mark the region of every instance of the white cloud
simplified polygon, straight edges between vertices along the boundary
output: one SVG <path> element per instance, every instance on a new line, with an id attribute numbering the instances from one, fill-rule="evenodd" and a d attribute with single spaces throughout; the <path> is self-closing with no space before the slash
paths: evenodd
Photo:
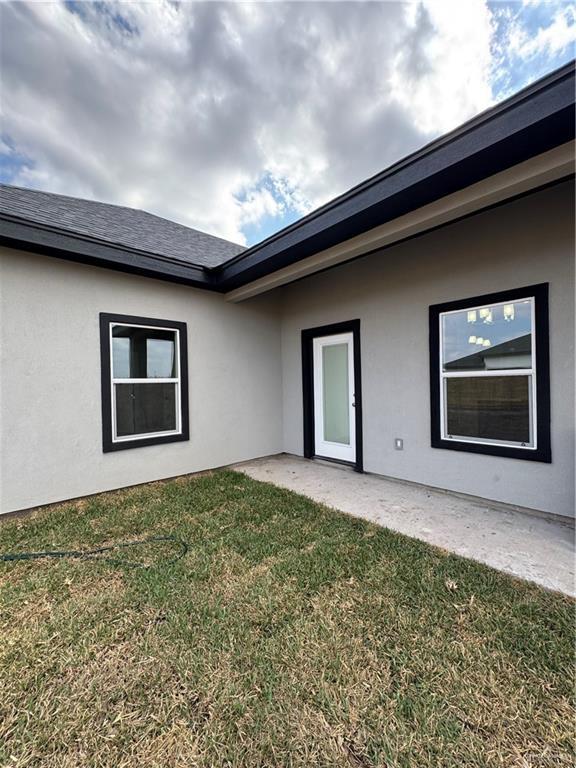
<path id="1" fill-rule="evenodd" d="M 266 216 L 276 216 L 282 212 L 282 205 L 272 194 L 267 188 L 249 190 L 245 198 L 240 207 L 241 213 L 242 224 L 254 224 L 259 222 Z"/>
<path id="2" fill-rule="evenodd" d="M 544 54 L 550 56 L 563 51 L 567 48 L 571 48 L 573 55 L 576 42 L 576 7 L 570 4 L 563 4 L 558 9 L 548 26 L 539 28 L 534 36 L 527 28 L 517 24 L 510 36 L 511 51 L 516 55 L 524 59 Z"/>
<path id="3" fill-rule="evenodd" d="M 7 156 L 12 155 L 13 151 L 6 141 L 4 141 L 0 136 L 0 155 L 4 155 Z"/>
<path id="4" fill-rule="evenodd" d="M 393 95 L 412 115 L 415 124 L 421 131 L 431 134 L 446 132 L 477 112 L 489 106 L 492 101 L 490 82 L 491 55 L 490 50 L 492 27 L 490 12 L 484 0 L 431 0 L 421 5 L 410 6 L 411 13 L 410 24 L 404 43 L 396 57 L 393 79 Z"/>
<path id="5" fill-rule="evenodd" d="M 17 173 L 12 183 L 135 206 L 242 243 L 243 227 L 290 211 L 302 214 L 340 193 L 486 107 L 490 102 L 491 16 L 483 0 L 431 0 L 420 5 L 399 3 L 142 3 L 76 4 L 74 14 L 61 3 L 6 3 L 1 6 L 2 128 L 16 152 L 32 161 Z"/>

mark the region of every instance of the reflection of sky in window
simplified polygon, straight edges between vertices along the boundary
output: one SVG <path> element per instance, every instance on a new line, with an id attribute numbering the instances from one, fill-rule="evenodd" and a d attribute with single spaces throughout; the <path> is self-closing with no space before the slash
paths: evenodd
<path id="1" fill-rule="evenodd" d="M 487 306 L 492 310 L 492 323 L 487 323 L 479 317 L 480 306 L 476 308 L 476 322 L 468 322 L 468 310 L 445 315 L 442 319 L 443 337 L 443 362 L 447 363 L 478 352 L 483 348 L 475 343 L 469 343 L 470 336 L 480 337 L 484 340 L 489 339 L 491 349 L 500 344 L 526 335 L 531 332 L 531 302 L 527 300 L 522 302 L 514 302 L 514 318 L 508 321 L 504 319 L 504 305 Z"/>
<path id="2" fill-rule="evenodd" d="M 130 374 L 130 338 L 114 337 L 113 340 L 113 374 L 115 378 L 129 378 Z"/>
<path id="3" fill-rule="evenodd" d="M 174 342 L 170 340 L 147 339 L 146 345 L 147 353 L 147 377 L 152 378 L 171 378 L 175 375 L 174 366 Z"/>
<path id="4" fill-rule="evenodd" d="M 175 344 L 173 339 L 145 339 L 146 349 L 146 359 L 141 361 L 146 365 L 145 374 L 137 362 L 137 347 L 144 339 L 139 342 L 130 337 L 122 336 L 115 336 L 112 340 L 113 374 L 115 378 L 171 378 L 175 377 Z"/>

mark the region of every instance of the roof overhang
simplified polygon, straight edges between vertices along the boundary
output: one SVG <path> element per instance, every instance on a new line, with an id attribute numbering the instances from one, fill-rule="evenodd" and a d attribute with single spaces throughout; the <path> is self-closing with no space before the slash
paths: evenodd
<path id="1" fill-rule="evenodd" d="M 420 234 L 565 179 L 574 175 L 575 93 L 575 68 L 572 62 L 406 158 L 224 264 L 211 269 L 172 258 L 73 233 L 54 226 L 42 225 L 7 215 L 0 216 L 0 244 L 73 261 L 225 293 L 228 300 L 239 301 Z"/>
<path id="2" fill-rule="evenodd" d="M 219 290 L 211 273 L 201 267 L 166 257 L 113 244 L 107 244 L 101 241 L 6 216 L 0 215 L 0 244 L 7 247 L 39 253 L 93 266 L 104 267 L 124 272 L 197 287 Z"/>
<path id="3" fill-rule="evenodd" d="M 227 293 L 226 298 L 232 302 L 239 302 L 275 288 L 422 234 L 571 177 L 574 173 L 575 154 L 573 141 L 567 143 L 490 177 L 393 220 L 271 273 Z"/>
<path id="4" fill-rule="evenodd" d="M 405 217 L 418 212 L 432 218 L 430 206 L 457 205 L 455 195 L 473 187 L 472 193 L 487 199 L 475 205 L 478 210 L 553 181 L 556 171 L 533 171 L 530 162 L 544 155 L 552 164 L 559 162 L 565 175 L 573 173 L 562 146 L 574 140 L 575 126 L 574 103 L 575 82 L 573 62 L 408 157 L 261 243 L 249 249 L 216 270 L 219 285 L 233 301 L 262 291 L 249 288 L 250 284 L 266 285 L 267 278 L 298 263 L 329 252 L 329 258 L 350 248 L 360 247 L 357 239 L 377 230 L 380 237 L 386 224 L 390 226 L 387 236 L 397 227 L 412 226 Z M 518 167 L 528 177 L 534 174 L 541 178 L 516 184 L 500 174 L 509 171 L 514 178 Z M 511 187 L 490 201 L 487 189 L 495 183 Z M 452 218 L 471 213 L 473 205 L 469 199 L 461 214 L 452 214 Z M 547 155 L 553 150 L 559 149 L 558 155 Z M 373 242 L 367 249 L 381 247 Z M 429 221 L 428 227 L 440 225 Z M 359 254 L 350 253 L 344 260 Z M 249 293 L 241 293 L 246 286 Z"/>

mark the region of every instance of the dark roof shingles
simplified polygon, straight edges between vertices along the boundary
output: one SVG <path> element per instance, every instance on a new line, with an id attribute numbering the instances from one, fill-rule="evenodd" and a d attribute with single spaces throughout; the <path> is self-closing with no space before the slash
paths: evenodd
<path id="1" fill-rule="evenodd" d="M 120 206 L 8 185 L 0 184 L 0 214 L 12 217 L 78 235 L 195 265 L 208 268 L 219 266 L 244 251 L 242 246 L 143 211 Z"/>

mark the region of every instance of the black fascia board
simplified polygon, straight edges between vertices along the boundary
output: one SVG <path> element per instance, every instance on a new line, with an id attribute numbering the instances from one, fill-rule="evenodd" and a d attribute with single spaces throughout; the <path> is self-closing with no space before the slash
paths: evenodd
<path id="1" fill-rule="evenodd" d="M 112 269 L 123 272 L 216 291 L 220 289 L 216 281 L 209 271 L 198 265 L 188 264 L 166 257 L 117 245 L 46 227 L 12 217 L 0 216 L 0 244 L 10 248 L 34 252 L 88 265 Z"/>
<path id="2" fill-rule="evenodd" d="M 229 291 L 387 222 L 418 208 L 574 139 L 575 129 L 574 101 L 575 73 L 573 62 L 546 78 L 405 159 L 261 243 L 249 249 L 225 264 L 212 270 L 217 275 L 219 286 Z"/>

